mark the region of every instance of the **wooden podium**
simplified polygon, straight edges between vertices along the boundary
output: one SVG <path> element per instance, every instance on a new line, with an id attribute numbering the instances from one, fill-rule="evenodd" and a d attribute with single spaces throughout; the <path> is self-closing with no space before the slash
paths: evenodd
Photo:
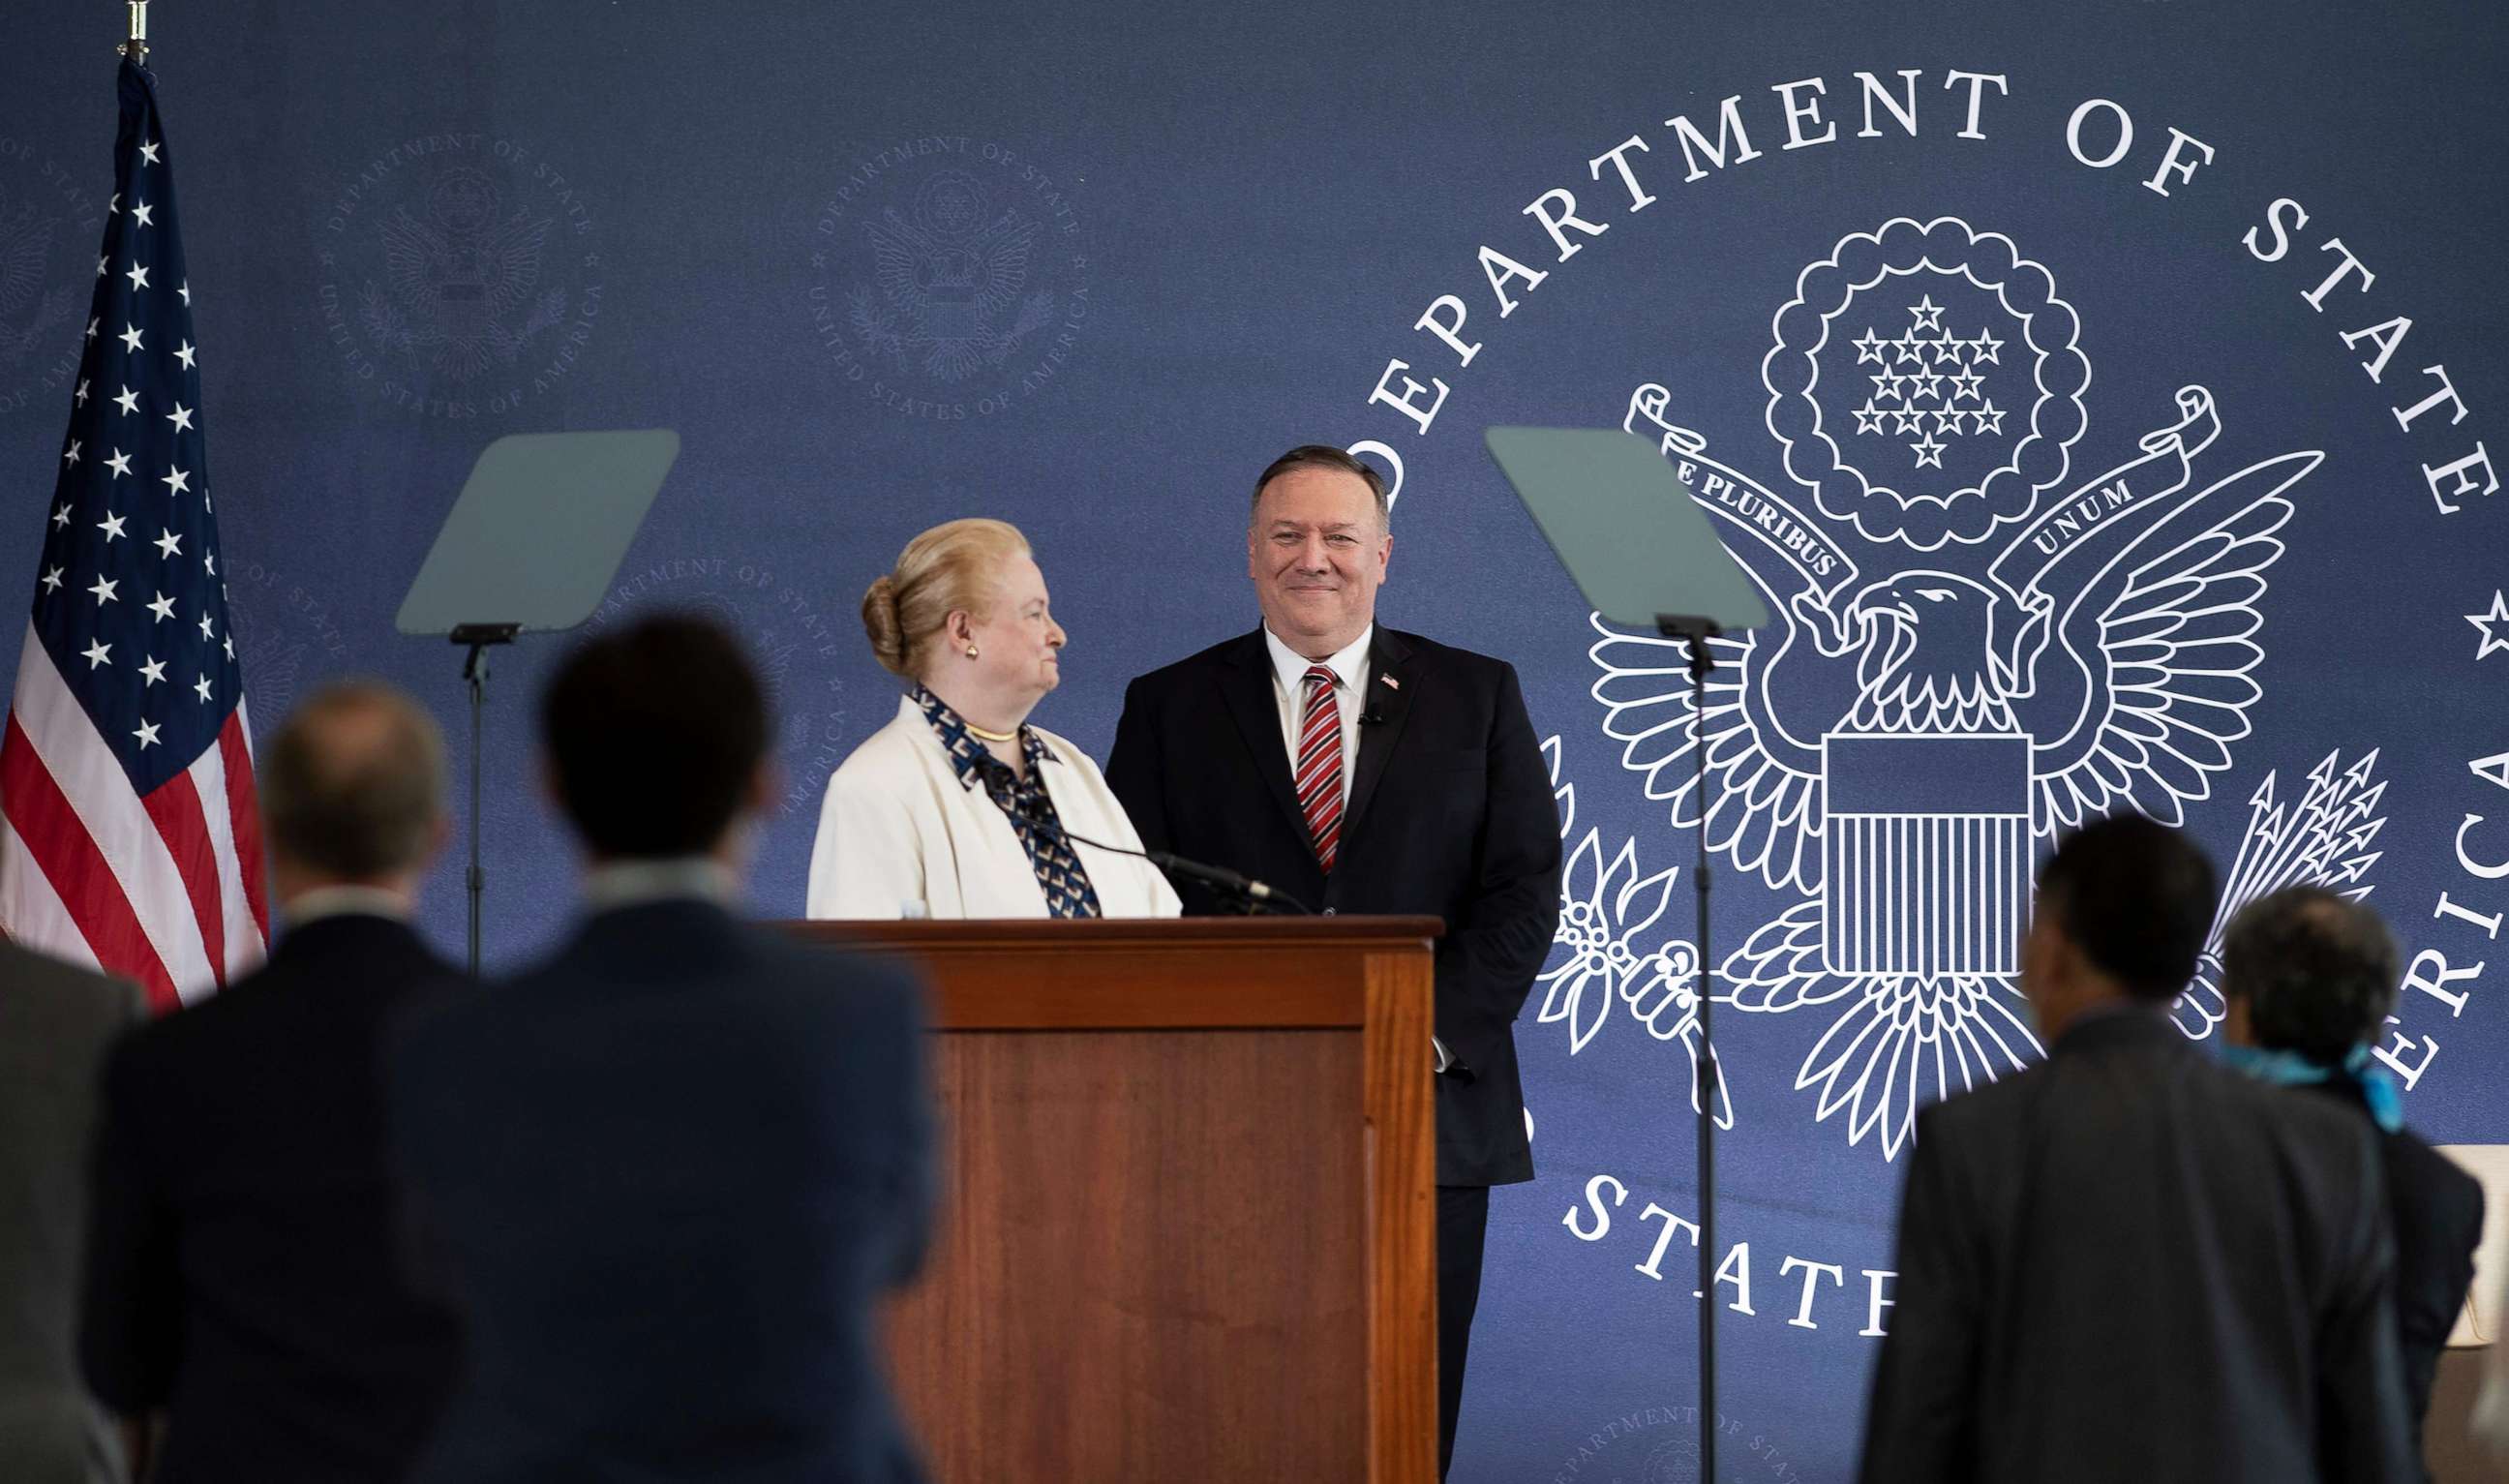
<path id="1" fill-rule="evenodd" d="M 902 1407 L 941 1484 L 1020 1480 L 1091 1484 L 1319 1481 L 1428 1484 L 1436 1477 L 1434 1143 L 1431 1064 L 1433 918 L 1332 917 L 1112 921 L 794 923 L 804 937 L 914 960 L 930 987 L 945 1194 L 928 1269 L 888 1317 L 888 1349 Z"/>

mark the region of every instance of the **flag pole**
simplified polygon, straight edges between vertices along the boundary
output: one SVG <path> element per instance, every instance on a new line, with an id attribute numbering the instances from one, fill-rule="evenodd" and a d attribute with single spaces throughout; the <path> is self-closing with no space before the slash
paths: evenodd
<path id="1" fill-rule="evenodd" d="M 134 64 L 146 66 L 149 49 L 147 41 L 147 14 L 150 0 L 128 0 L 128 37 L 118 50 Z"/>

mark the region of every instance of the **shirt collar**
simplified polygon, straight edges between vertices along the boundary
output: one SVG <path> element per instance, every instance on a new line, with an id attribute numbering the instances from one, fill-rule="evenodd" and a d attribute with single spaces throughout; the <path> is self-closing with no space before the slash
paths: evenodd
<path id="1" fill-rule="evenodd" d="M 735 872 L 710 857 L 688 856 L 618 861 L 592 869 L 584 877 L 581 894 L 587 909 L 598 912 L 663 900 L 693 898 L 730 909 L 737 904 L 741 887 Z"/>
<path id="2" fill-rule="evenodd" d="M 412 915 L 412 905 L 403 894 L 382 888 L 352 884 L 344 884 L 309 889 L 281 905 L 281 914 L 290 928 L 300 928 L 322 918 L 346 915 L 374 916 L 406 923 Z"/>
<path id="3" fill-rule="evenodd" d="M 967 723 L 945 702 L 918 683 L 911 688 L 908 703 L 917 708 L 942 744 L 962 788 L 973 789 L 983 782 L 985 763 L 1006 768 L 983 741 L 972 734 Z M 1035 769 L 1043 763 L 1060 761 L 1033 728 L 1023 723 L 1018 730 L 1024 759 L 1029 765 L 1031 780 L 1036 776 Z"/>
<path id="4" fill-rule="evenodd" d="M 1363 688 L 1373 632 L 1371 622 L 1351 645 L 1321 661 L 1335 674 L 1338 690 L 1355 695 Z M 1262 629 L 1265 645 L 1283 693 L 1295 698 L 1303 693 L 1304 676 L 1314 663 L 1288 646 L 1266 626 Z"/>

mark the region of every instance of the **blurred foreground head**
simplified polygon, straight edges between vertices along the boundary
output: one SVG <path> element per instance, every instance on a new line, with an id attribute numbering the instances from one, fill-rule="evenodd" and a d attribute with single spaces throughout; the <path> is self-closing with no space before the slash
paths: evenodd
<path id="1" fill-rule="evenodd" d="M 746 818 L 760 811 L 772 789 L 768 759 L 770 724 L 764 687 L 738 641 L 714 623 L 687 613 L 661 612 L 587 640 L 571 651 L 543 690 L 539 717 L 551 793 L 592 858 L 608 861 L 727 854 Z"/>
<path id="2" fill-rule="evenodd" d="M 444 749 L 439 731 L 428 714 L 406 694 L 378 682 L 351 681 L 322 687 L 292 712 L 261 750 L 255 772 L 269 834 L 275 885 L 281 900 L 329 883 L 412 887 L 446 839 Z"/>
<path id="3" fill-rule="evenodd" d="M 2053 1038 L 2082 1009 L 2112 1001 L 2164 1007 L 2184 989 L 2193 974 L 2216 909 L 2216 875 L 2204 855 L 2185 833 L 2131 812 L 2121 812 L 2087 824 L 2063 838 L 2039 875 L 2036 910 L 2022 950 L 2023 989 L 2039 1016 L 2044 1037 Z"/>

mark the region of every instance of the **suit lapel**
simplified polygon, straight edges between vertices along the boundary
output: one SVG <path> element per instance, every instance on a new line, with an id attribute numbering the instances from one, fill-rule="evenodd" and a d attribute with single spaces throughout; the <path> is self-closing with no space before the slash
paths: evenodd
<path id="1" fill-rule="evenodd" d="M 1260 628 L 1232 648 L 1218 679 L 1228 712 L 1242 736 L 1255 769 L 1301 838 L 1305 837 L 1304 812 L 1299 807 L 1281 723 L 1268 653 Z"/>
<path id="2" fill-rule="evenodd" d="M 1416 687 L 1410 669 L 1412 647 L 1400 635 L 1379 626 L 1371 647 L 1366 691 L 1358 698 L 1363 711 L 1355 774 L 1351 784 L 1343 832 L 1346 838 L 1355 836 L 1365 818 L 1370 800 L 1387 768 L 1390 756 L 1399 743 Z"/>

